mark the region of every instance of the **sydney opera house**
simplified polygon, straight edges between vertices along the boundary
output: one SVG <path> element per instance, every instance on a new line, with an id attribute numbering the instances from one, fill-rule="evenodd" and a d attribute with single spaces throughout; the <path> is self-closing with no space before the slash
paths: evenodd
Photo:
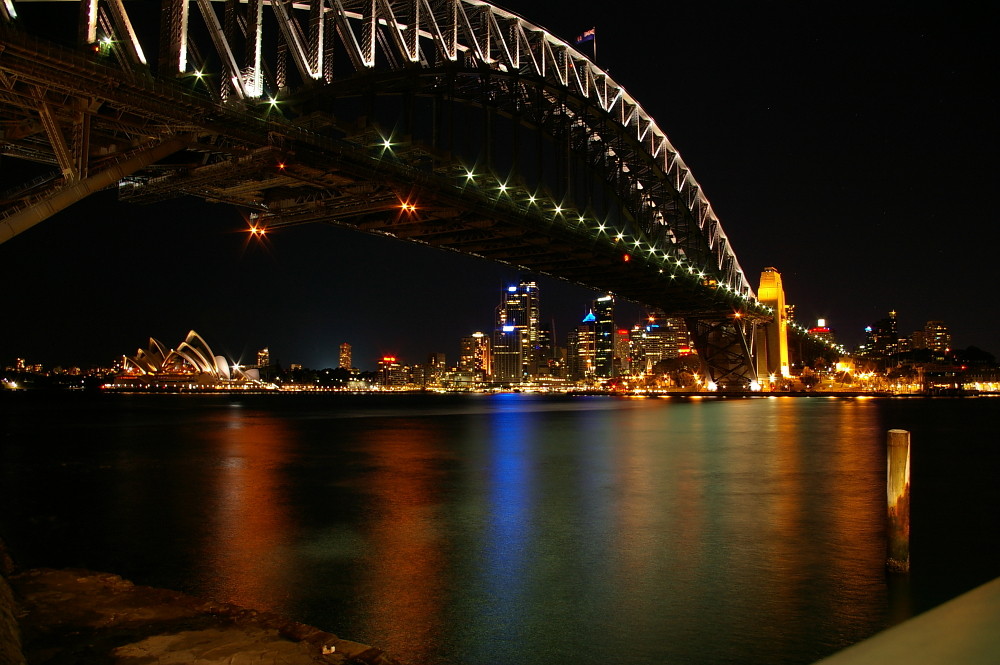
<path id="1" fill-rule="evenodd" d="M 161 390 L 219 390 L 264 388 L 257 369 L 242 369 L 229 363 L 224 357 L 215 355 L 207 343 L 199 334 L 192 330 L 175 349 L 168 349 L 158 340 L 151 337 L 147 349 L 138 349 L 134 356 L 124 356 L 122 369 L 105 388 L 114 389 Z"/>

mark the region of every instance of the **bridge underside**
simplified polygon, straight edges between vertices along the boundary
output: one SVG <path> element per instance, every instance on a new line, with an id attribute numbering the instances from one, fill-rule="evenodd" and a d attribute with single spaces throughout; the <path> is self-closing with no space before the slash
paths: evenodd
<path id="1" fill-rule="evenodd" d="M 700 224 L 686 215 L 682 194 L 656 184 L 665 179 L 651 160 L 636 159 L 625 170 L 615 156 L 637 149 L 635 140 L 620 134 L 612 150 L 594 145 L 612 135 L 609 116 L 584 105 L 533 106 L 526 101 L 555 94 L 542 80 L 494 75 L 481 79 L 416 71 L 361 77 L 289 98 L 282 109 L 264 104 L 256 109 L 216 101 L 182 82 L 113 67 L 85 53 L 61 48 L 3 26 L 4 49 L 0 56 L 0 108 L 6 121 L 0 147 L 3 155 L 40 166 L 38 177 L 0 195 L 0 243 L 95 189 L 117 182 L 120 200 L 146 205 L 185 195 L 243 208 L 252 225 L 271 230 L 306 223 L 329 223 L 501 262 L 616 294 L 686 319 L 712 379 L 722 388 L 746 388 L 756 379 L 745 328 L 759 313 L 745 291 L 729 286 L 736 267 L 698 238 Z M 378 117 L 386 107 L 372 91 L 395 97 L 396 116 Z M 470 134 L 468 116 L 452 117 L 456 109 L 475 113 L 476 127 Z"/>

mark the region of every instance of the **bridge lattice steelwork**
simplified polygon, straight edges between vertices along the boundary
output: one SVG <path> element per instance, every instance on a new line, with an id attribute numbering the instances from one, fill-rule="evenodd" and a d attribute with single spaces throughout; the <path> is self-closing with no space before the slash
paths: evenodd
<path id="1" fill-rule="evenodd" d="M 755 379 L 751 328 L 771 314 L 758 303 L 712 207 L 677 151 L 647 112 L 605 72 L 564 41 L 515 14 L 480 0 L 172 0 L 128 4 L 120 0 L 0 0 L 0 154 L 38 166 L 32 177 L 1 194 L 0 243 L 99 189 L 116 185 L 121 199 L 143 204 L 186 195 L 240 206 L 260 230 L 311 222 L 336 224 L 487 258 L 608 291 L 686 319 L 714 381 L 723 387 L 745 388 Z"/>

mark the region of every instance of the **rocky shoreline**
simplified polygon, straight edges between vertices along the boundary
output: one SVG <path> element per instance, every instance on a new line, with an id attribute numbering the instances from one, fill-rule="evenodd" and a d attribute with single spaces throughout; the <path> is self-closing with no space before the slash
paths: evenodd
<path id="1" fill-rule="evenodd" d="M 273 614 L 198 598 L 173 591 L 139 586 L 113 574 L 82 570 L 33 569 L 16 572 L 9 558 L 0 553 L 3 558 L 0 580 L 0 665 L 235 665 L 245 663 L 259 665 L 404 665 L 384 652 Z"/>

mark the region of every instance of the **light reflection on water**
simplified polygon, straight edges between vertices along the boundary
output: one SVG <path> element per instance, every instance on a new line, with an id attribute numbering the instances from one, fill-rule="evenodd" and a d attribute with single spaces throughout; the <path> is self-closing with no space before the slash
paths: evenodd
<path id="1" fill-rule="evenodd" d="M 256 608 L 275 611 L 428 665 L 595 663 L 809 663 L 886 626 L 891 601 L 884 571 L 884 409 L 875 401 L 808 399 L 715 400 L 564 398 L 503 396 L 294 399 L 244 398 L 237 402 L 145 396 L 72 410 L 62 426 L 32 422 L 30 409 L 7 431 L 3 450 L 10 511 L 0 524 L 12 541 L 47 565 L 83 565 Z M 57 489 L 33 502 L 35 475 Z M 51 527 L 26 533 L 19 523 L 39 524 L 39 512 Z M 72 554 L 49 551 L 66 542 L 80 543 Z"/>
<path id="2" fill-rule="evenodd" d="M 215 471 L 210 477 L 209 505 L 205 509 L 206 528 L 202 534 L 198 585 L 207 595 L 250 608 L 263 608 L 275 605 L 275 599 L 289 598 L 289 574 L 297 563 L 289 557 L 290 540 L 295 531 L 295 517 L 289 506 L 283 470 L 289 461 L 289 451 L 295 444 L 284 421 L 261 414 L 247 414 L 238 409 L 221 413 L 219 426 L 199 428 L 199 434 L 218 460 Z"/>

